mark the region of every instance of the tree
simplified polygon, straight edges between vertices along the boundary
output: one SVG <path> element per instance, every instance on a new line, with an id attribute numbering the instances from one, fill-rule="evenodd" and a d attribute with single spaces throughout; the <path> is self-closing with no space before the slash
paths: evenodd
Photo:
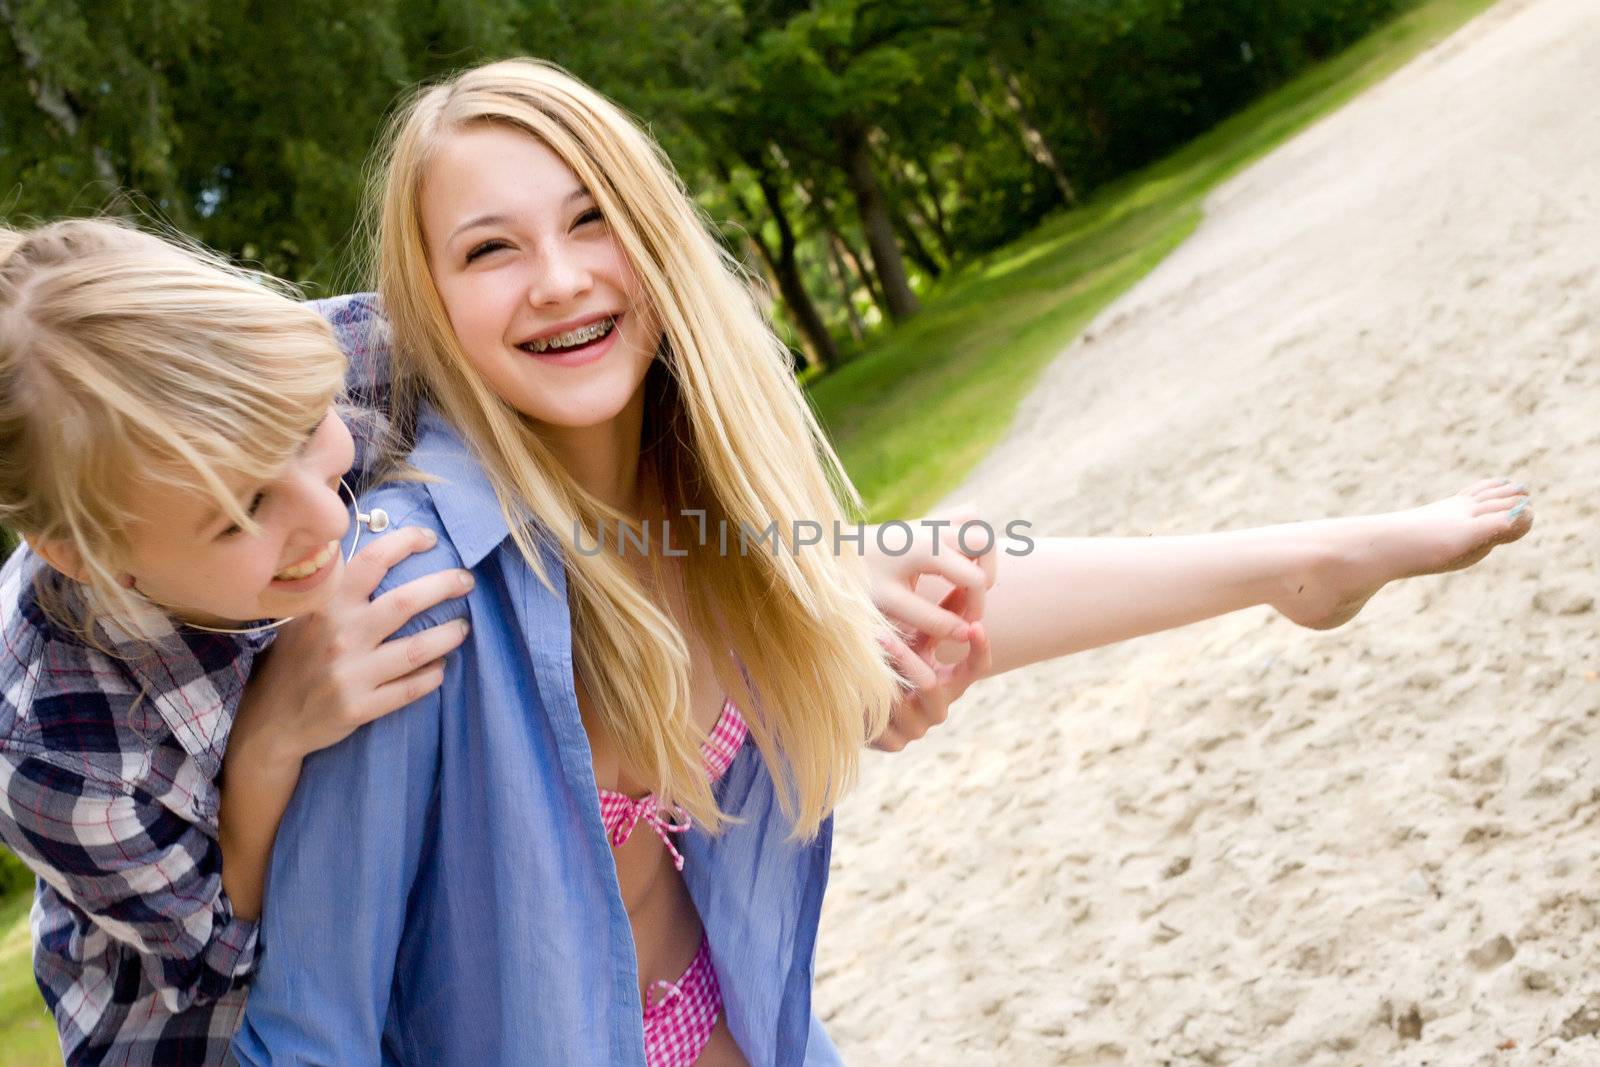
<path id="1" fill-rule="evenodd" d="M 740 0 L 309 0 L 251 4 L 237 0 L 0 0 L 0 217 L 49 217 L 107 208 L 153 215 L 234 256 L 321 290 L 360 283 L 363 250 L 352 240 L 369 155 L 384 116 L 410 85 L 486 60 L 525 53 L 555 60 L 638 114 L 666 148 L 692 194 L 723 229 L 729 247 L 761 257 L 781 298 L 781 311 L 817 362 L 834 361 L 834 334 L 862 332 L 855 302 L 894 321 L 916 313 L 918 286 L 967 256 L 1016 238 L 1050 210 L 1072 206 L 1102 184 L 1166 154 L 1315 58 L 1342 46 L 1394 12 L 1400 0 Z"/>

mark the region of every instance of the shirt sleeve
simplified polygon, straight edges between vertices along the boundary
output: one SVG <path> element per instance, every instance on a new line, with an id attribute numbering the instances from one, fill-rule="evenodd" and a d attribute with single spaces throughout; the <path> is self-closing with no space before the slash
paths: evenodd
<path id="1" fill-rule="evenodd" d="M 255 921 L 236 918 L 222 885 L 220 846 L 201 829 L 137 788 L 120 790 L 36 756 L 8 753 L 0 754 L 0 837 L 37 874 L 110 936 L 136 950 L 166 1009 L 173 1012 L 216 1000 L 247 980 L 257 964 L 258 927 Z"/>
<path id="2" fill-rule="evenodd" d="M 241 1065 L 356 1067 L 379 1064 L 408 900 L 428 834 L 437 771 L 439 698 L 438 692 L 370 724 L 338 745 L 311 755 L 279 832 L 266 888 L 262 962 L 232 1051 Z M 461 669 L 459 653 L 448 661 L 446 681 Z"/>
<path id="3" fill-rule="evenodd" d="M 355 444 L 355 460 L 348 477 L 357 493 L 374 484 L 396 457 L 391 418 L 392 366 L 392 332 L 375 293 L 355 293 L 312 302 L 310 306 L 327 320 L 347 361 L 347 372 L 338 412 L 349 428 Z"/>

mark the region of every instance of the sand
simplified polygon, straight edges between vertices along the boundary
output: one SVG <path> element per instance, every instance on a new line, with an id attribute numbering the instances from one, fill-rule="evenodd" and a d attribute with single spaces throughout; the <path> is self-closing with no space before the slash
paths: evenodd
<path id="1" fill-rule="evenodd" d="M 1401 507 L 1446 495 L 1480 476 L 1513 475 L 1533 487 L 1539 520 L 1532 534 L 1469 571 L 1392 586 L 1342 630 L 1300 630 L 1264 608 L 1013 673 L 973 687 L 948 724 L 900 756 L 876 756 L 841 814 L 819 958 L 817 1007 L 849 1062 L 863 1064 L 1600 1065 L 1600 569 L 1600 4 L 1593 0 L 1505 0 L 1455 36 L 1216 191 L 1198 233 L 1103 315 L 1048 370 L 1006 440 L 953 497 L 1062 535 L 1192 532 Z"/>

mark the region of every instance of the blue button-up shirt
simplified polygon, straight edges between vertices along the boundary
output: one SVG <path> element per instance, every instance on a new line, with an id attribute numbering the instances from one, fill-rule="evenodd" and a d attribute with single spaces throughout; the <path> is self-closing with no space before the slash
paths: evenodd
<path id="1" fill-rule="evenodd" d="M 543 557 L 553 588 L 544 586 L 519 554 L 487 477 L 454 429 L 426 410 L 411 463 L 441 481 L 391 484 L 365 497 L 365 507 L 384 507 L 397 525 L 425 526 L 440 534 L 439 546 L 392 569 L 379 592 L 441 568 L 464 565 L 476 575 L 474 591 L 411 622 L 408 632 L 465 614 L 473 627 L 465 644 L 448 659 L 443 688 L 309 759 L 274 849 L 261 935 L 262 960 L 234 1051 L 245 1064 L 594 1065 L 645 1063 L 635 949 L 598 803 L 591 753 L 575 699 L 565 578 L 558 552 L 546 540 Z M 840 1061 L 810 1008 L 814 948 L 830 853 L 831 821 L 812 842 L 792 842 L 768 770 L 748 741 L 716 788 L 717 801 L 736 820 L 716 837 L 694 828 L 684 838 L 685 880 L 708 935 L 733 1036 L 752 1064 L 832 1064 Z"/>

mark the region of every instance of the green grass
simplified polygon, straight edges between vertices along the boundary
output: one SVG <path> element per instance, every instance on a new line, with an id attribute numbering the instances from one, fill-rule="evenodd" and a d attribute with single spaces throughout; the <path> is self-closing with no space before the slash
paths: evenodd
<path id="1" fill-rule="evenodd" d="M 1166 159 L 1099 192 L 1082 208 L 1052 217 L 1027 236 L 964 267 L 927 294 L 923 313 L 879 339 L 851 363 L 812 383 L 808 393 L 874 519 L 916 516 L 950 491 L 1005 434 L 1017 407 L 1043 369 L 1103 307 L 1150 271 L 1198 226 L 1204 196 L 1225 179 L 1395 70 L 1493 4 L 1493 0 L 1427 0 L 1331 60 L 1317 65 Z"/>
<path id="2" fill-rule="evenodd" d="M 33 978 L 31 963 L 31 943 L 28 916 L 32 895 L 31 889 L 0 902 L 0 1067 L 42 1067 L 61 1064 L 55 1026 L 45 1007 Z"/>

